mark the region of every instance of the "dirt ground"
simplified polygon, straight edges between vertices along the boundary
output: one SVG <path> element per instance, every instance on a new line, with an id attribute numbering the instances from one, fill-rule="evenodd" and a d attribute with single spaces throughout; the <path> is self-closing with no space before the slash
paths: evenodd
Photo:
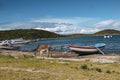
<path id="1" fill-rule="evenodd" d="M 108 53 L 103 55 L 101 54 L 96 54 L 82 55 L 77 54 L 74 52 L 62 52 L 52 51 L 52 56 L 50 57 L 46 56 L 49 55 L 45 53 L 44 55 L 43 53 L 43 57 L 37 56 L 34 58 L 43 58 L 44 56 L 44 59 L 60 59 L 64 60 L 79 61 L 84 61 L 88 60 L 93 62 L 108 63 L 112 63 L 116 62 L 120 63 L 120 54 L 116 54 L 112 53 L 113 54 L 108 54 Z M 14 50 L 0 50 L 0 54 L 5 55 L 10 55 L 16 57 L 23 55 L 34 56 L 34 52 L 26 52 Z"/>

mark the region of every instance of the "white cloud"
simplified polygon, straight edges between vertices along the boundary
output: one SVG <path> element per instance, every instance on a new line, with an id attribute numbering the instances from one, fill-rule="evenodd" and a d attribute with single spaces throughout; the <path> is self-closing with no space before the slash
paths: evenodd
<path id="1" fill-rule="evenodd" d="M 55 23 L 59 23 L 59 24 L 60 25 L 56 24 L 55 26 L 57 27 L 51 28 L 39 28 L 39 27 L 36 29 L 41 29 L 55 32 L 61 34 L 66 34 L 81 33 L 90 33 L 95 31 L 91 30 L 88 30 L 87 27 L 89 28 L 88 24 L 89 25 L 93 23 L 95 23 L 93 22 L 98 19 L 93 18 L 86 18 L 80 17 L 66 18 L 55 18 L 49 17 L 51 18 L 46 18 L 38 19 L 34 20 L 36 19 L 30 21 L 33 22 L 44 22 Z M 60 23 L 67 23 L 61 25 Z M 66 24 L 73 24 L 71 25 L 66 25 Z M 85 28 L 86 29 L 83 28 L 84 26 Z"/>
<path id="2" fill-rule="evenodd" d="M 34 29 L 40 29 L 54 32 L 61 34 L 67 34 L 76 33 L 74 32 L 78 29 L 77 28 L 72 26 L 72 25 L 63 24 L 61 23 L 62 24 L 58 23 L 60 24 L 55 24 L 55 27 L 51 27 L 37 28 Z"/>
<path id="3" fill-rule="evenodd" d="M 34 20 L 36 19 L 30 21 L 33 22 L 43 22 L 56 23 L 66 23 L 75 24 L 73 25 L 78 24 L 82 24 L 89 21 L 96 20 L 95 18 L 91 18 L 79 17 L 65 18 L 55 18 L 49 17 L 51 18 L 44 18 L 38 19 Z"/>
<path id="4" fill-rule="evenodd" d="M 95 24 L 96 27 L 101 27 L 110 25 L 115 21 L 113 20 L 105 20 L 107 21 L 102 21 L 98 23 Z"/>
<path id="5" fill-rule="evenodd" d="M 94 28 L 84 28 L 80 30 L 80 33 L 93 33 L 98 31 L 100 30 L 96 28 L 92 29 Z"/>
<path id="6" fill-rule="evenodd" d="M 114 24 L 112 26 L 116 27 L 120 26 L 120 20 L 118 21 L 114 21 Z"/>
<path id="7" fill-rule="evenodd" d="M 40 29 L 49 31 L 61 34 L 66 34 L 81 33 L 93 33 L 101 30 L 108 29 L 116 29 L 120 30 L 120 20 L 103 20 L 92 18 L 83 18 L 79 17 L 67 18 L 58 18 L 49 17 L 45 18 L 40 18 L 42 19 L 36 18 L 32 18 L 31 21 L 26 22 L 22 22 L 6 23 L 0 23 L 0 30 L 17 29 L 28 29 L 32 28 L 36 29 Z"/>
<path id="8" fill-rule="evenodd" d="M 95 28 L 102 29 L 118 29 L 119 31 L 120 27 L 120 20 L 104 20 L 106 21 L 102 21 L 97 23 L 93 25 Z"/>

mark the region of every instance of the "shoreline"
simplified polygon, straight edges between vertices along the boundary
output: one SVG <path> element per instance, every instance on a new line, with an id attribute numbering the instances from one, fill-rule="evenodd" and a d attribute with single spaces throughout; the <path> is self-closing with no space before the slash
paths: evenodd
<path id="1" fill-rule="evenodd" d="M 47 57 L 46 58 L 47 54 L 42 55 L 45 57 L 41 57 L 37 56 L 36 58 L 38 59 L 42 58 L 43 59 L 55 59 L 62 60 L 77 61 L 89 61 L 93 62 L 108 63 L 120 63 L 120 54 L 111 53 L 107 54 L 109 53 L 103 55 L 101 54 L 94 54 L 86 55 L 78 56 L 78 54 L 76 54 L 73 52 L 66 53 L 62 52 L 52 51 L 53 56 L 51 57 Z M 0 54 L 3 55 L 10 55 L 16 58 L 17 58 L 24 55 L 33 56 L 34 52 L 26 52 L 14 50 L 0 50 Z"/>

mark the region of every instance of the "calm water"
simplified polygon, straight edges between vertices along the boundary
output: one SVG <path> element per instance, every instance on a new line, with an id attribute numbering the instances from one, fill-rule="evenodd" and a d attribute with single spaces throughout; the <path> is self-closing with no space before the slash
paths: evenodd
<path id="1" fill-rule="evenodd" d="M 53 39 L 43 40 L 38 40 L 40 41 L 30 43 L 25 45 L 26 46 L 21 47 L 21 50 L 28 50 L 28 51 L 32 50 L 37 47 L 38 44 L 49 44 L 53 47 L 55 47 L 54 49 L 55 50 L 70 51 L 69 49 L 69 45 L 80 45 L 84 46 L 95 45 L 97 43 L 105 43 L 106 45 L 105 49 L 103 51 L 106 53 L 120 53 L 120 35 L 114 35 L 110 38 L 105 38 L 102 36 L 96 36 L 84 37 L 80 37 L 66 38 Z M 56 47 L 54 46 L 58 46 Z"/>

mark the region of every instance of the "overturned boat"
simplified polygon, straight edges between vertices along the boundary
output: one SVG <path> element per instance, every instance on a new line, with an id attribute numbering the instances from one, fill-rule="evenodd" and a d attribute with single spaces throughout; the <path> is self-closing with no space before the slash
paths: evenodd
<path id="1" fill-rule="evenodd" d="M 14 46 L 4 45 L 0 45 L 0 49 L 11 50 L 17 50 L 21 47 Z"/>
<path id="2" fill-rule="evenodd" d="M 70 48 L 70 50 L 81 53 L 95 53 L 102 52 L 100 53 L 105 54 L 100 50 L 104 49 L 106 44 L 102 43 L 98 43 L 93 46 L 80 46 L 72 45 L 68 48 Z"/>

